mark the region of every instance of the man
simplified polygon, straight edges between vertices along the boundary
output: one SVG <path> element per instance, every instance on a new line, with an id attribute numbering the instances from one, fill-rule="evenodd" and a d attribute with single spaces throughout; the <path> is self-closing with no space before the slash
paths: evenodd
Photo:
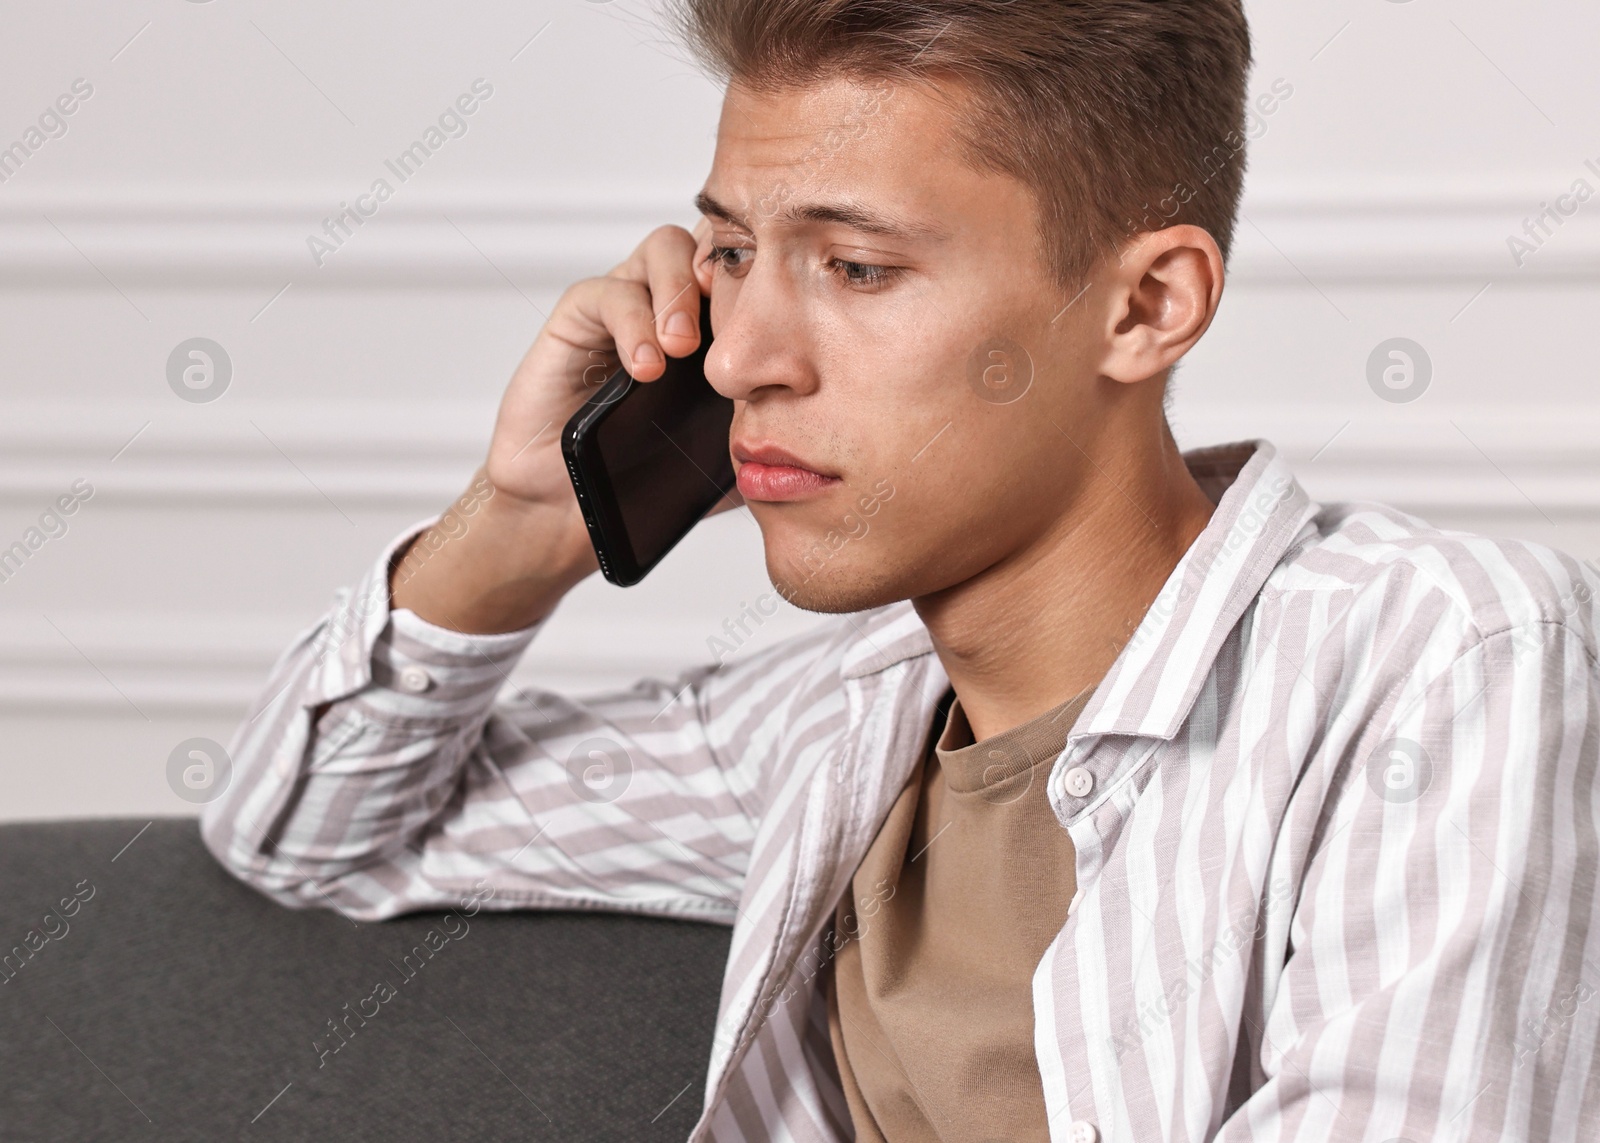
<path id="1" fill-rule="evenodd" d="M 1600 928 L 1595 927 L 1600 730 L 1593 573 L 1560 551 L 1446 531 L 1379 504 L 1313 504 L 1264 440 L 1179 453 L 1164 417 L 1169 374 L 1216 314 L 1239 192 L 1250 41 L 1238 0 L 689 0 L 680 11 L 689 41 L 729 84 L 696 234 L 663 226 L 608 275 L 569 288 L 511 381 L 479 479 L 444 516 L 397 539 L 361 585 L 291 649 L 234 745 L 236 783 L 205 814 L 207 844 L 238 875 L 280 901 L 374 919 L 477 897 L 497 907 L 603 908 L 720 921 L 734 928 L 698 1138 L 768 1140 L 1594 1139 L 1600 1129 Z M 777 589 L 802 608 L 839 615 L 810 636 L 584 702 L 542 692 L 496 702 L 506 674 L 565 592 L 596 569 L 555 431 L 583 399 L 582 366 L 611 350 L 644 382 L 697 345 L 699 295 L 713 298 L 707 378 L 737 404 L 729 447 Z"/>

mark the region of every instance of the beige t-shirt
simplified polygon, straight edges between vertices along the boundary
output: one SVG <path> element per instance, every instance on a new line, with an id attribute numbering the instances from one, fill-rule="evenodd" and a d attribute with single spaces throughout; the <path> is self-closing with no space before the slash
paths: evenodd
<path id="1" fill-rule="evenodd" d="M 1036 719 L 975 745 L 958 701 L 953 701 L 937 744 L 910 775 L 835 912 L 836 931 L 845 939 L 824 977 L 834 1052 L 858 1140 L 867 1143 L 1048 1141 L 1047 1118 L 1034 1050 L 1031 974 L 1062 925 L 1075 888 L 1074 851 L 1069 836 L 1050 807 L 1045 788 L 1051 768 L 1092 687 Z"/>

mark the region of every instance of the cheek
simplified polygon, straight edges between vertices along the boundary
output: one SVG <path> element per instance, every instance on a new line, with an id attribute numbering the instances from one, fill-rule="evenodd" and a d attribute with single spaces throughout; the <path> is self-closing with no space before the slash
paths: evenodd
<path id="1" fill-rule="evenodd" d="M 962 363 L 944 358 L 913 360 L 903 352 L 867 361 L 849 375 L 850 393 L 824 412 L 843 447 L 846 470 L 856 488 L 856 500 L 872 494 L 875 483 L 887 477 L 896 485 L 946 461 L 951 443 L 962 436 L 971 413 L 971 396 L 962 378 Z"/>
<path id="2" fill-rule="evenodd" d="M 1043 386 L 1032 374 L 1032 354 L 1013 344 L 987 346 L 977 389 L 969 372 L 979 342 L 970 329 L 952 329 L 948 322 L 926 328 L 919 316 L 895 339 L 833 329 L 816 356 L 820 387 L 804 396 L 806 439 L 846 477 L 846 483 L 825 498 L 803 504 L 751 507 L 763 532 L 769 572 L 780 586 L 835 593 L 879 591 L 898 599 L 951 585 L 993 563 L 1037 505 L 1032 476 L 1044 468 L 1043 483 L 1053 483 L 1049 468 L 1070 445 L 1051 427 Z M 830 544 L 830 533 L 846 540 Z"/>
<path id="3" fill-rule="evenodd" d="M 1011 406 L 985 407 L 958 418 L 896 482 L 895 497 L 873 518 L 874 532 L 893 530 L 912 546 L 952 545 L 984 565 L 1029 529 L 1056 515 L 1065 497 L 1063 465 L 1072 446 L 1056 431 L 1046 410 L 1024 399 Z"/>

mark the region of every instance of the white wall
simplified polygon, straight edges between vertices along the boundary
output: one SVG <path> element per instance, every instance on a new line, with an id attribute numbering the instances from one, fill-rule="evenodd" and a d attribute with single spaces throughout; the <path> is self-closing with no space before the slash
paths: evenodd
<path id="1" fill-rule="evenodd" d="M 276 653 L 403 526 L 448 502 L 480 459 L 500 388 L 564 284 L 608 269 L 658 222 L 693 223 L 689 202 L 711 160 L 719 94 L 636 2 L 443 3 L 125 0 L 110 9 L 2 3 L 0 147 L 16 138 L 80 76 L 94 92 L 0 191 L 0 548 L 81 478 L 96 494 L 0 591 L 0 818 L 193 812 L 166 784 L 167 754 L 187 737 L 226 739 Z M 1591 346 L 1600 299 L 1600 201 L 1590 202 L 1517 267 L 1505 239 L 1581 176 L 1600 191 L 1600 8 L 1573 0 L 1537 0 L 1511 7 L 1486 0 L 1275 0 L 1252 4 L 1259 91 L 1281 78 L 1294 88 L 1253 145 L 1249 193 L 1227 298 L 1214 330 L 1181 371 L 1175 419 L 1185 445 L 1266 435 L 1287 451 L 1314 496 L 1380 498 L 1449 525 L 1537 539 L 1590 559 L 1600 556 L 1600 411 Z M 582 691 L 706 658 L 708 636 L 766 588 L 754 524 L 742 513 L 708 523 L 639 589 L 591 583 L 573 595 L 522 667 L 525 677 Z M 342 248 L 316 267 L 305 239 L 478 78 L 494 87 L 461 138 L 450 141 Z M 213 403 L 182 402 L 165 381 L 168 353 L 197 335 L 220 342 L 234 365 L 229 391 Z M 1366 382 L 1370 351 L 1396 335 L 1420 342 L 1435 368 L 1430 390 L 1411 403 L 1381 401 Z M 808 622 L 785 612 L 762 629 L 763 641 Z"/>

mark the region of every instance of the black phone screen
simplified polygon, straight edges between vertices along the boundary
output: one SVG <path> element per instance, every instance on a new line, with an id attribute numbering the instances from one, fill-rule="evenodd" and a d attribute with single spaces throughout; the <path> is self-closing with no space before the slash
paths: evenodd
<path id="1" fill-rule="evenodd" d="M 594 430 L 598 454 L 610 477 L 613 493 L 636 563 L 643 569 L 655 564 L 726 492 L 735 481 L 728 443 L 734 404 L 711 388 L 703 373 L 703 352 L 682 359 L 668 358 L 667 373 L 652 383 L 634 383 Z M 702 325 L 702 346 L 710 341 L 709 325 Z"/>
<path id="2" fill-rule="evenodd" d="M 569 420 L 562 437 L 563 452 L 604 576 L 623 587 L 639 581 L 736 483 L 728 443 L 735 403 L 717 393 L 704 377 L 704 363 L 712 338 L 709 297 L 701 298 L 701 344 L 688 357 L 668 358 L 663 376 L 654 382 L 640 383 L 618 369 Z"/>

